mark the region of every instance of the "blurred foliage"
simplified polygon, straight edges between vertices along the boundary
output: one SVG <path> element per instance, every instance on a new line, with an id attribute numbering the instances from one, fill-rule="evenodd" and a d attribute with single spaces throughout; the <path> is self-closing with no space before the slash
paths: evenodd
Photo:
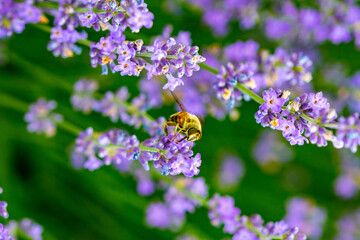
<path id="1" fill-rule="evenodd" d="M 151 197 L 142 197 L 137 194 L 134 180 L 130 177 L 121 175 L 109 166 L 93 172 L 72 169 L 68 156 L 75 137 L 60 129 L 54 138 L 49 139 L 27 132 L 22 113 L 9 109 L 0 107 L 0 185 L 5 190 L 0 199 L 8 202 L 8 209 L 11 219 L 31 218 L 44 226 L 44 239 L 173 239 L 176 233 L 148 228 L 144 222 L 144 210 L 153 199 L 162 200 L 161 190 Z M 310 145 L 292 147 L 295 159 L 283 167 L 278 173 L 271 175 L 264 174 L 251 156 L 252 147 L 263 128 L 255 122 L 254 114 L 259 106 L 253 102 L 247 102 L 240 108 L 241 116 L 235 123 L 227 119 L 221 121 L 208 117 L 203 128 L 204 137 L 197 144 L 194 150 L 201 153 L 203 161 L 200 174 L 210 184 L 218 166 L 220 154 L 227 151 L 235 153 L 243 159 L 246 171 L 240 186 L 232 195 L 244 214 L 260 213 L 266 221 L 279 220 L 285 215 L 285 201 L 293 195 L 309 196 L 322 206 L 326 207 L 329 216 L 323 238 L 329 240 L 334 233 L 334 221 L 346 210 L 353 209 L 359 205 L 359 199 L 344 201 L 335 196 L 333 192 L 333 182 L 337 174 L 339 161 L 335 149 L 331 146 L 320 148 Z M 95 130 L 102 131 L 113 127 L 122 128 L 144 140 L 146 134 L 120 123 L 114 123 L 96 113 L 88 115 L 73 111 L 69 101 L 73 83 L 82 77 L 92 78 L 99 81 L 101 91 L 114 90 L 126 84 L 133 97 L 138 94 L 137 83 L 139 79 L 135 77 L 122 77 L 118 74 L 111 74 L 101 77 L 99 68 L 94 69 L 90 66 L 88 50 L 84 48 L 82 54 L 71 59 L 56 58 L 45 49 L 50 35 L 29 25 L 23 34 L 14 36 L 4 42 L 8 59 L 4 66 L 0 68 L 0 92 L 4 92 L 28 103 L 32 103 L 39 97 L 56 100 L 58 104 L 57 112 L 61 113 L 66 120 L 84 129 L 89 126 L 93 126 Z M 186 8 L 181 16 L 175 16 L 165 10 L 160 0 L 154 0 L 149 3 L 149 8 L 155 15 L 154 27 L 149 30 L 143 29 L 139 35 L 129 34 L 131 39 L 142 38 L 148 43 L 150 36 L 158 35 L 166 24 L 173 24 L 175 34 L 180 30 L 190 31 L 194 45 L 205 46 L 215 43 L 223 45 L 239 40 L 253 39 L 260 42 L 262 48 L 274 49 L 275 44 L 266 41 L 259 29 L 248 31 L 240 31 L 237 23 L 233 23 L 232 30 L 226 38 L 216 39 L 207 27 L 201 24 L 201 15 Z M 337 46 L 326 44 L 320 47 L 324 63 L 339 62 L 344 64 L 353 72 L 359 69 L 360 62 L 356 61 L 360 56 L 353 43 Z M 206 209 L 202 208 L 187 217 L 187 222 L 183 229 L 197 233 L 201 238 L 218 239 L 225 237 L 222 231 L 211 226 L 208 219 Z M 172 106 L 149 111 L 153 117 L 168 116 L 174 111 Z M 316 90 L 327 83 L 318 82 L 316 74 L 313 82 Z M 99 33 L 91 32 L 89 36 L 91 41 L 99 38 Z M 214 193 L 215 189 L 210 186 L 210 192 Z"/>

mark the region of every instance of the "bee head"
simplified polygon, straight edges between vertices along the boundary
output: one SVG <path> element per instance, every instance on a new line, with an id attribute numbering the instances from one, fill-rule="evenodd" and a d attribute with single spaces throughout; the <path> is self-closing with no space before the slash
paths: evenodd
<path id="1" fill-rule="evenodd" d="M 187 140 L 190 141 L 195 141 L 200 139 L 202 135 L 200 130 L 195 128 L 190 128 L 189 130 L 188 128 L 187 135 Z"/>

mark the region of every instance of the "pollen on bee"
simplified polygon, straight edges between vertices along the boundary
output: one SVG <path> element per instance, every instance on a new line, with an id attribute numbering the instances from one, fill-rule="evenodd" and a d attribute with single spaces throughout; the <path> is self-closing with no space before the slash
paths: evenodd
<path id="1" fill-rule="evenodd" d="M 42 14 L 40 17 L 40 23 L 47 24 L 49 23 L 49 19 L 44 15 Z"/>
<path id="2" fill-rule="evenodd" d="M 221 96 L 225 99 L 223 100 L 228 100 L 230 98 L 231 94 L 232 93 L 230 89 L 225 88 L 224 90 L 224 94 Z"/>
<path id="3" fill-rule="evenodd" d="M 111 64 L 112 60 L 112 59 L 107 56 L 103 56 L 102 59 L 101 65 L 104 65 L 110 62 Z"/>
<path id="4" fill-rule="evenodd" d="M 279 122 L 277 118 L 274 118 L 270 123 L 271 126 L 274 127 L 278 127 L 279 126 Z"/>

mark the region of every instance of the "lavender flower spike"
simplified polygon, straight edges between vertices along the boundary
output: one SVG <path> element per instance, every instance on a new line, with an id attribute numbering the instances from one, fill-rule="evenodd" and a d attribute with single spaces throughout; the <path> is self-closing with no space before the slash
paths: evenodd
<path id="1" fill-rule="evenodd" d="M 59 114 L 51 112 L 56 108 L 56 101 L 47 101 L 41 98 L 35 103 L 29 106 L 29 110 L 25 115 L 25 121 L 28 122 L 27 128 L 29 132 L 35 132 L 39 134 L 44 134 L 49 137 L 54 136 L 56 132 L 56 124 L 63 121 L 63 117 Z"/>
<path id="2" fill-rule="evenodd" d="M 159 169 L 163 175 L 177 175 L 181 173 L 187 177 L 191 177 L 199 174 L 199 168 L 201 164 L 201 157 L 199 153 L 192 157 L 193 153 L 190 148 L 193 143 L 186 141 L 178 142 L 182 136 L 178 136 L 174 141 L 170 140 L 175 136 L 163 137 L 160 140 L 153 138 L 148 139 L 141 143 L 135 135 L 129 136 L 125 131 L 119 130 L 110 130 L 101 134 L 94 134 L 93 129 L 89 127 L 85 132 L 81 132 L 76 140 L 76 144 L 75 151 L 77 156 L 82 155 L 85 157 L 84 168 L 91 170 L 97 169 L 104 165 L 117 164 L 124 162 L 138 160 L 147 172 L 150 168 L 148 163 L 153 160 L 154 167 Z"/>

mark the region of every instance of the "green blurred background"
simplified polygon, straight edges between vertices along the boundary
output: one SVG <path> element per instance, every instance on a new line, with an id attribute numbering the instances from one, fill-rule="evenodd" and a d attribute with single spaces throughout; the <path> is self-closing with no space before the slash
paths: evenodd
<path id="1" fill-rule="evenodd" d="M 130 176 L 122 175 L 110 167 L 104 167 L 93 172 L 85 170 L 75 170 L 70 166 L 69 151 L 76 137 L 60 129 L 55 137 L 49 139 L 27 132 L 22 113 L 0 105 L 0 185 L 5 190 L 0 199 L 8 202 L 8 209 L 11 219 L 31 218 L 44 226 L 44 239 L 172 239 L 179 234 L 167 230 L 163 231 L 148 228 L 144 221 L 144 210 L 152 200 L 162 200 L 162 192 L 158 191 L 151 197 L 142 197 L 137 194 L 135 181 Z M 347 210 L 356 208 L 359 204 L 359 199 L 344 201 L 333 194 L 333 182 L 338 172 L 339 161 L 336 150 L 331 146 L 320 148 L 313 145 L 291 147 L 294 154 L 293 160 L 281 168 L 279 172 L 270 175 L 263 173 L 251 155 L 252 149 L 263 128 L 255 122 L 254 115 L 259 106 L 255 103 L 249 102 L 240 107 L 241 117 L 235 123 L 227 119 L 221 121 L 208 117 L 203 128 L 203 138 L 196 144 L 195 151 L 201 153 L 203 161 L 199 177 L 204 177 L 210 187 L 210 194 L 219 190 L 215 188 L 214 178 L 222 153 L 227 152 L 236 153 L 244 162 L 246 174 L 237 190 L 230 193 L 244 214 L 260 213 L 266 221 L 280 220 L 285 215 L 285 201 L 295 195 L 313 198 L 319 205 L 327 208 L 328 220 L 325 227 L 323 239 L 330 239 L 334 233 L 334 221 Z M 4 42 L 7 61 L 0 69 L 0 92 L 8 94 L 26 103 L 33 103 L 40 97 L 56 100 L 58 104 L 57 112 L 62 114 L 66 120 L 83 129 L 91 126 L 99 132 L 114 127 L 124 129 L 144 140 L 148 135 L 121 123 L 114 123 L 96 113 L 88 115 L 73 111 L 69 100 L 73 83 L 82 77 L 99 80 L 100 93 L 127 85 L 133 97 L 138 95 L 138 77 L 122 77 L 118 74 L 100 75 L 101 70 L 90 66 L 88 49 L 83 48 L 83 54 L 70 59 L 55 58 L 46 48 L 50 35 L 29 24 L 23 34 L 13 36 Z M 130 39 L 143 38 L 147 43 L 151 36 L 159 35 L 166 24 L 174 25 L 174 35 L 180 30 L 190 31 L 194 45 L 205 46 L 215 43 L 225 45 L 240 40 L 254 39 L 259 42 L 262 48 L 274 49 L 275 44 L 266 41 L 259 29 L 243 32 L 234 22 L 230 34 L 225 38 L 215 38 L 207 27 L 201 24 L 201 13 L 186 8 L 182 16 L 175 16 L 168 12 L 160 0 L 149 1 L 149 8 L 155 15 L 154 27 L 149 30 L 143 29 L 139 35 L 128 34 Z M 340 62 L 349 68 L 350 73 L 360 69 L 360 54 L 355 48 L 353 42 L 345 45 L 336 46 L 328 44 L 322 45 L 320 49 L 326 63 Z M 210 225 L 206 209 L 200 208 L 195 214 L 187 215 L 187 222 L 181 231 L 194 231 L 202 238 L 219 239 L 225 237 L 221 230 Z M 152 117 L 167 116 L 174 112 L 174 106 L 168 106 L 161 109 L 150 110 Z M 314 75 L 314 85 L 316 90 L 321 90 L 318 86 L 326 85 L 323 79 Z M 89 31 L 89 40 L 96 41 L 100 37 L 99 33 Z"/>

